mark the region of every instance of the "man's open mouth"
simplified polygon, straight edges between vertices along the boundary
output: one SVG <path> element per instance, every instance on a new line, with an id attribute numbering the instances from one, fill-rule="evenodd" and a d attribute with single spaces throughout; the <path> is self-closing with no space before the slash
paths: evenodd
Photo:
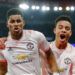
<path id="1" fill-rule="evenodd" d="M 65 39 L 63 38 L 67 37 L 63 34 L 61 34 L 60 37 L 61 39 Z"/>
<path id="2" fill-rule="evenodd" d="M 16 28 L 13 29 L 16 31 L 18 31 L 20 29 L 16 27 Z"/>

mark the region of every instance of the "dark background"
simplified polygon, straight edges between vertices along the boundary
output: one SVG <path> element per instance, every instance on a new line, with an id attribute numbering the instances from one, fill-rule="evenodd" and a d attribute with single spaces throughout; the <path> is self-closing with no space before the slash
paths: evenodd
<path id="1" fill-rule="evenodd" d="M 75 9 L 72 13 L 72 11 L 66 11 L 65 8 L 67 6 L 75 6 L 75 1 L 73 0 L 0 0 L 0 37 L 7 36 L 8 30 L 6 26 L 6 12 L 10 9 L 15 7 L 19 7 L 17 6 L 21 3 L 26 3 L 30 6 L 35 5 L 43 6 L 41 5 L 47 5 L 51 7 L 51 10 L 46 12 L 43 12 L 39 10 L 34 11 L 30 9 L 26 11 L 27 10 L 22 10 L 24 15 L 24 17 L 26 21 L 26 26 L 23 28 L 28 29 L 33 29 L 39 31 L 41 31 L 46 37 L 48 41 L 50 41 L 54 40 L 53 28 L 55 20 L 58 16 L 63 15 L 67 15 L 71 17 L 72 23 L 72 28 L 73 34 L 70 40 L 69 39 L 70 43 L 75 43 L 75 24 L 74 26 L 75 22 Z M 61 6 L 63 7 L 63 11 L 62 11 L 58 12 L 60 11 L 55 12 L 52 10 L 55 5 Z"/>

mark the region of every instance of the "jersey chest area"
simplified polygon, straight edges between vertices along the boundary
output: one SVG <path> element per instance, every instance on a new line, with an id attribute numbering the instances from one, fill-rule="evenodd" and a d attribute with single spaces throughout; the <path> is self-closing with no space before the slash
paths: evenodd
<path id="1" fill-rule="evenodd" d="M 34 59 L 35 61 L 35 59 L 38 54 L 38 49 L 37 42 L 32 41 L 28 40 L 30 41 L 18 41 L 20 42 L 11 41 L 7 42 L 7 43 L 6 47 L 7 45 L 6 54 L 5 55 L 8 60 L 9 61 L 16 64 L 25 63 L 32 62 Z"/>

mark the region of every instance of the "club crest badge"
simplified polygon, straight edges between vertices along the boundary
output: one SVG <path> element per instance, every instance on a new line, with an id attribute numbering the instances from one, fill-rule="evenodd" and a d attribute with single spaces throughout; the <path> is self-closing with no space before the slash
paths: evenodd
<path id="1" fill-rule="evenodd" d="M 32 50 L 34 48 L 34 44 L 30 42 L 27 44 L 27 49 Z"/>
<path id="2" fill-rule="evenodd" d="M 71 64 L 71 59 L 69 58 L 65 58 L 64 61 L 64 63 L 68 65 Z"/>

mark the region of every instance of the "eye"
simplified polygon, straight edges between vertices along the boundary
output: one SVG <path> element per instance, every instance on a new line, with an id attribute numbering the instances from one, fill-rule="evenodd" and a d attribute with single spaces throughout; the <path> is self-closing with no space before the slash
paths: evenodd
<path id="1" fill-rule="evenodd" d="M 10 23 L 14 23 L 16 21 L 14 20 L 10 20 Z"/>
<path id="2" fill-rule="evenodd" d="M 16 20 L 18 24 L 19 23 L 22 21 L 19 19 Z"/>
<path id="3" fill-rule="evenodd" d="M 64 27 L 61 25 L 59 25 L 58 28 L 61 29 Z"/>
<path id="4" fill-rule="evenodd" d="M 70 30 L 70 27 L 65 27 L 66 30 Z"/>

